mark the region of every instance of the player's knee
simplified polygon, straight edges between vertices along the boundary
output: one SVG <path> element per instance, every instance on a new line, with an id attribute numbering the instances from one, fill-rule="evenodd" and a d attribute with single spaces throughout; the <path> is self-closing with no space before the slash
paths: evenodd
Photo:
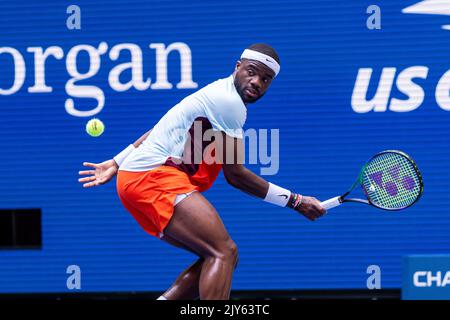
<path id="1" fill-rule="evenodd" d="M 231 240 L 228 240 L 226 244 L 225 249 L 223 253 L 226 259 L 235 266 L 238 260 L 238 250 L 237 246 L 235 242 Z"/>
<path id="2" fill-rule="evenodd" d="M 208 259 L 218 259 L 222 260 L 226 263 L 230 264 L 234 266 L 236 265 L 238 258 L 238 251 L 237 246 L 234 241 L 230 240 L 232 239 L 226 241 L 219 246 L 214 249 L 211 249 L 210 253 L 203 258 Z"/>

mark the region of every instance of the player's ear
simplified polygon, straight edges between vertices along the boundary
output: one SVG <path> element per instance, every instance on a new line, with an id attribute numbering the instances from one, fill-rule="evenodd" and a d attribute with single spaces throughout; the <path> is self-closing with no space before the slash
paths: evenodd
<path id="1" fill-rule="evenodd" d="M 239 69 L 241 65 L 241 61 L 239 59 L 236 63 L 235 71 L 236 70 L 238 70 Z"/>

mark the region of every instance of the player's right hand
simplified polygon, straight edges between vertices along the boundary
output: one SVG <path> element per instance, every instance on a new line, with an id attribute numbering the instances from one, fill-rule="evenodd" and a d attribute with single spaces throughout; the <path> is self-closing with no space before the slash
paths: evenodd
<path id="1" fill-rule="evenodd" d="M 322 216 L 326 213 L 326 210 L 320 205 L 320 201 L 313 197 L 303 196 L 302 202 L 301 204 L 296 210 L 310 220 L 313 221 Z"/>
<path id="2" fill-rule="evenodd" d="M 92 168 L 96 170 L 89 170 L 79 171 L 79 175 L 89 175 L 86 177 L 78 179 L 79 183 L 83 183 L 83 188 L 87 188 L 104 184 L 111 180 L 117 173 L 118 169 L 117 163 L 112 159 L 98 164 L 87 162 L 82 163 L 84 166 Z"/>

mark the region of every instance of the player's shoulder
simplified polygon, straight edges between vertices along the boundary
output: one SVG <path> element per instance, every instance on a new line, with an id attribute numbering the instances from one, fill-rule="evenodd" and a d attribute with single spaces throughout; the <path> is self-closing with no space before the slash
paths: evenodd
<path id="1" fill-rule="evenodd" d="M 229 112 L 246 114 L 246 108 L 234 85 L 234 80 L 232 74 L 229 77 L 216 80 L 206 87 L 205 94 L 210 105 L 210 107 L 215 108 L 222 110 L 228 110 Z"/>

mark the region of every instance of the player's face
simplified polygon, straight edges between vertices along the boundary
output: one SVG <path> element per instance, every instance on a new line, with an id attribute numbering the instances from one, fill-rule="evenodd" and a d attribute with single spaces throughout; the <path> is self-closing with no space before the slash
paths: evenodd
<path id="1" fill-rule="evenodd" d="M 236 88 L 244 103 L 254 103 L 264 95 L 271 83 L 275 74 L 271 69 L 259 61 L 243 59 L 238 61 L 234 75 L 234 83 Z"/>

